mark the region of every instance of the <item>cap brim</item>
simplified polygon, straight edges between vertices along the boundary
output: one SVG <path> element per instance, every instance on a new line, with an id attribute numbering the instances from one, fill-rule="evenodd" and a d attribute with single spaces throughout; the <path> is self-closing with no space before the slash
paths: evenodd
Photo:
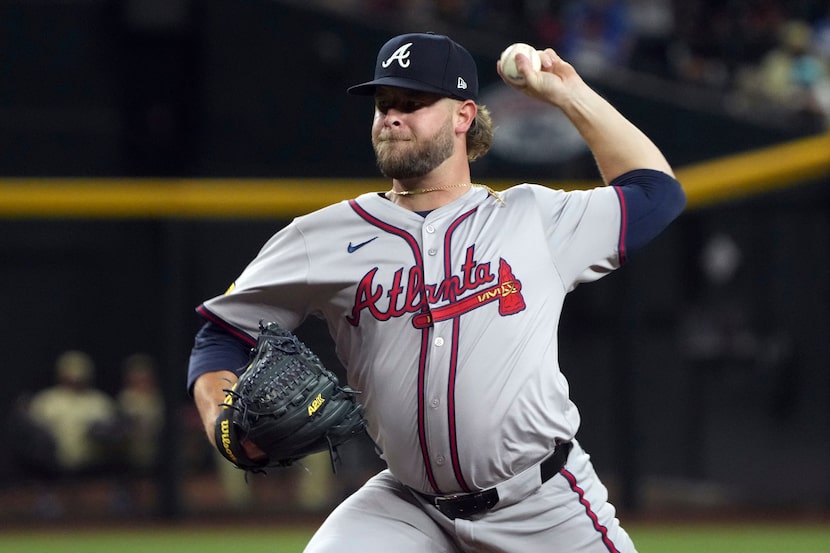
<path id="1" fill-rule="evenodd" d="M 381 78 L 349 87 L 347 90 L 348 94 L 366 96 L 373 95 L 379 86 L 389 86 L 433 93 L 448 97 L 456 97 L 458 96 L 447 91 L 415 80 L 398 77 L 381 77 Z"/>

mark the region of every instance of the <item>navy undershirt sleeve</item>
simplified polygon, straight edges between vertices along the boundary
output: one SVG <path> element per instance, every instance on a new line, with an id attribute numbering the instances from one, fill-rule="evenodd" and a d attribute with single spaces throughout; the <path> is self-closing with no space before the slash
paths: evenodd
<path id="1" fill-rule="evenodd" d="M 249 344 L 234 336 L 215 323 L 211 322 L 206 322 L 196 335 L 189 361 L 187 381 L 187 391 L 192 394 L 192 385 L 199 376 L 208 372 L 223 370 L 234 370 L 244 367 L 249 362 L 251 348 Z"/>
<path id="2" fill-rule="evenodd" d="M 633 252 L 637 251 L 661 233 L 683 210 L 686 204 L 686 197 L 681 185 L 675 178 L 658 170 L 648 169 L 636 169 L 623 174 L 613 180 L 610 185 L 618 188 L 622 212 L 622 225 L 620 239 L 620 255 L 622 262 Z"/>

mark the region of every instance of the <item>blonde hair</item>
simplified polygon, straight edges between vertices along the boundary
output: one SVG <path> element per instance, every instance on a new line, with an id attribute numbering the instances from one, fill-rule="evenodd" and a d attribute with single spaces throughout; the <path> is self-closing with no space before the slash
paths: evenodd
<path id="1" fill-rule="evenodd" d="M 493 142 L 494 130 L 492 119 L 489 110 L 486 106 L 477 104 L 477 113 L 474 122 L 467 132 L 466 139 L 468 161 L 472 162 L 486 154 L 489 150 Z"/>

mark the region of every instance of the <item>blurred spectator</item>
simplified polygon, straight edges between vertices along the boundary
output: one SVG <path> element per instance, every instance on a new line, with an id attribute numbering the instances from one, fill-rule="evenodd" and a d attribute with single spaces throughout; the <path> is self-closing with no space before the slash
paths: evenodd
<path id="1" fill-rule="evenodd" d="M 815 53 L 823 59 L 826 63 L 830 63 L 830 2 L 828 2 L 827 7 L 824 14 L 816 19 L 813 25 L 813 48 Z"/>
<path id="2" fill-rule="evenodd" d="M 127 357 L 122 364 L 122 384 L 116 398 L 124 438 L 119 454 L 119 472 L 111 508 L 122 514 L 136 514 L 145 494 L 151 491 L 147 477 L 152 477 L 158 466 L 161 434 L 165 421 L 165 410 L 163 397 L 157 381 L 157 368 L 155 359 L 151 356 L 143 353 L 137 353 Z"/>
<path id="3" fill-rule="evenodd" d="M 792 20 L 781 26 L 779 33 L 779 44 L 766 55 L 758 66 L 750 68 L 743 74 L 740 85 L 743 92 L 750 97 L 756 96 L 784 107 L 789 112 L 825 122 L 830 115 L 830 75 L 826 61 L 821 59 L 813 50 L 812 28 L 806 21 Z"/>
<path id="4" fill-rule="evenodd" d="M 561 5 L 557 0 L 541 0 L 533 2 L 528 2 L 526 16 L 530 25 L 534 32 L 535 41 L 531 43 L 538 48 L 552 47 L 556 50 L 559 50 L 563 40 L 563 36 L 565 31 L 560 13 Z"/>
<path id="5" fill-rule="evenodd" d="M 793 100 L 797 103 L 803 102 L 803 94 L 826 76 L 820 59 L 811 52 L 811 27 L 804 21 L 790 21 L 781 27 L 779 45 L 768 54 L 763 61 L 759 71 L 761 91 L 770 98 L 784 102 L 789 102 Z"/>
<path id="6" fill-rule="evenodd" d="M 608 66 L 623 65 L 627 62 L 630 50 L 627 6 L 625 0 L 587 0 L 570 2 L 564 10 L 564 18 L 563 57 L 582 71 L 596 74 Z"/>
<path id="7" fill-rule="evenodd" d="M 155 360 L 150 355 L 138 353 L 125 358 L 122 369 L 122 387 L 117 396 L 118 407 L 125 425 L 126 438 L 125 445 L 125 461 L 128 467 L 138 474 L 146 474 L 154 469 L 158 460 L 160 442 L 159 438 L 164 424 L 165 415 L 163 398 L 157 382 L 157 370 Z"/>
<path id="8" fill-rule="evenodd" d="M 723 5 L 718 6 L 713 0 L 695 2 L 675 3 L 675 20 L 677 24 L 677 36 L 671 48 L 670 58 L 674 73 L 679 80 L 716 88 L 724 87 L 729 80 L 729 74 L 727 60 L 727 44 L 733 32 L 730 18 Z"/>
<path id="9" fill-rule="evenodd" d="M 821 60 L 825 70 L 825 79 L 814 88 L 815 99 L 818 106 L 825 118 L 826 125 L 830 127 L 830 2 L 828 2 L 823 15 L 815 20 L 812 29 L 812 50 L 817 57 Z"/>
<path id="10" fill-rule="evenodd" d="M 671 74 L 671 70 L 668 55 L 669 48 L 675 29 L 675 24 L 672 0 L 627 0 L 628 16 L 631 35 L 631 52 L 628 65 L 633 69 L 668 78 Z"/>
<path id="11" fill-rule="evenodd" d="M 735 15 L 738 19 L 736 29 L 740 30 L 736 34 L 735 40 L 741 42 L 734 47 L 736 53 L 735 69 L 739 70 L 741 66 L 757 64 L 772 49 L 778 45 L 780 29 L 792 16 L 781 3 L 774 0 L 756 0 L 745 7 L 745 12 L 739 12 Z"/>
<path id="12" fill-rule="evenodd" d="M 87 473 L 111 466 L 114 461 L 122 438 L 115 400 L 93 386 L 95 366 L 90 356 L 82 351 L 66 351 L 57 358 L 55 366 L 55 384 L 35 394 L 29 406 L 29 413 L 34 421 L 50 432 L 55 441 L 56 449 L 56 468 L 58 473 L 68 475 Z"/>

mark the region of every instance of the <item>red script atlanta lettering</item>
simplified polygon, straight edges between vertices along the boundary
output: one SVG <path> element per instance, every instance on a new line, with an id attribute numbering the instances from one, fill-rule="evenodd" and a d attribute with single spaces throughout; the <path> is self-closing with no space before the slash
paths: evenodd
<path id="1" fill-rule="evenodd" d="M 367 310 L 370 316 L 382 321 L 412 313 L 420 313 L 425 305 L 446 301 L 455 301 L 457 297 L 465 292 L 478 289 L 497 279 L 492 272 L 490 263 L 478 263 L 474 257 L 474 246 L 470 246 L 466 251 L 465 260 L 461 267 L 461 275 L 452 275 L 435 284 L 424 284 L 423 270 L 416 266 L 396 270 L 388 289 L 384 289 L 383 285 L 375 282 L 375 277 L 379 268 L 374 268 L 365 275 L 358 284 L 355 296 L 355 302 L 351 315 L 347 317 L 347 321 L 354 326 L 358 326 L 363 309 Z M 405 270 L 408 274 L 405 289 L 402 283 Z M 384 296 L 389 299 L 385 307 L 380 303 Z"/>

